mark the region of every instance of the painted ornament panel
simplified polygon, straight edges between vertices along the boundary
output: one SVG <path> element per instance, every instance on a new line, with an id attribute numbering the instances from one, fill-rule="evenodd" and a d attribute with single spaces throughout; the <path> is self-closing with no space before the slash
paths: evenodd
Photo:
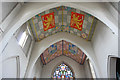
<path id="1" fill-rule="evenodd" d="M 82 27 L 84 18 L 84 15 L 82 14 L 77 13 L 73 12 L 71 12 L 71 20 L 70 25 L 71 27 L 79 30 L 82 31 Z"/>
<path id="2" fill-rule="evenodd" d="M 42 16 L 41 16 L 43 24 L 43 27 L 44 31 L 48 31 L 47 30 L 55 27 L 55 23 L 54 12 L 48 14 L 46 14 Z"/>
<path id="3" fill-rule="evenodd" d="M 58 6 L 60 7 L 53 8 L 42 12 L 38 14 L 29 20 L 28 22 L 30 25 L 29 24 L 29 28 L 31 32 L 32 34 L 33 32 L 33 37 L 34 37 L 36 41 L 40 41 L 45 38 L 51 35 L 55 34 L 59 32 L 66 32 L 77 35 L 78 36 L 86 40 L 91 40 L 95 27 L 97 20 L 95 17 L 89 14 L 77 9 L 71 7 L 63 6 Z"/>
<path id="4" fill-rule="evenodd" d="M 62 41 L 60 41 L 52 45 L 44 51 L 40 57 L 41 57 L 41 62 L 42 60 L 43 64 L 45 64 L 49 62 L 55 58 L 61 55 L 62 55 Z"/>
<path id="5" fill-rule="evenodd" d="M 42 60 L 43 64 L 46 64 L 55 58 L 61 56 L 62 55 L 67 56 L 71 58 L 81 64 L 84 64 L 85 58 L 86 60 L 86 54 L 85 56 L 84 52 L 81 51 L 77 46 L 72 44 L 72 43 L 62 40 L 63 41 L 60 41 L 52 45 L 43 52 L 40 57 L 41 57 L 41 62 Z"/>

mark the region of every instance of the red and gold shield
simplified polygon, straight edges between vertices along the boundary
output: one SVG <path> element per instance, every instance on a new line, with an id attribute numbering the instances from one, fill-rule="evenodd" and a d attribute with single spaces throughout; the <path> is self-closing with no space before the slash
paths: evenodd
<path id="1" fill-rule="evenodd" d="M 77 13 L 73 12 L 71 12 L 71 19 L 70 26 L 81 31 L 82 31 L 82 27 L 84 18 L 84 15 L 82 14 Z"/>
<path id="2" fill-rule="evenodd" d="M 48 31 L 47 30 L 55 27 L 55 23 L 54 12 L 48 14 L 46 14 L 42 16 L 41 16 L 43 24 L 43 27 L 44 31 Z"/>

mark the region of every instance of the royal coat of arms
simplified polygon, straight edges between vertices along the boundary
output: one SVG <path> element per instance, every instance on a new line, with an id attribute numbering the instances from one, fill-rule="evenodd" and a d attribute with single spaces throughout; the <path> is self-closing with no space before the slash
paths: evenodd
<path id="1" fill-rule="evenodd" d="M 82 14 L 77 13 L 73 12 L 71 12 L 71 20 L 70 25 L 71 27 L 79 30 L 82 31 L 82 27 L 84 18 L 84 15 Z"/>
<path id="2" fill-rule="evenodd" d="M 55 27 L 55 23 L 54 12 L 48 14 L 46 14 L 42 16 L 41 16 L 43 24 L 43 27 L 44 31 L 48 31 L 47 30 Z"/>

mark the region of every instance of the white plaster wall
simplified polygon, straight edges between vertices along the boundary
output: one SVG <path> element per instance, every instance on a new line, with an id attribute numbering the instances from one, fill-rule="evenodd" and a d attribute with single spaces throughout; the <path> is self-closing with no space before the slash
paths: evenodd
<path id="1" fill-rule="evenodd" d="M 37 61 L 36 66 L 37 66 L 35 76 L 37 78 L 41 78 L 42 70 L 43 65 L 40 59 L 40 57 Z"/>
<path id="2" fill-rule="evenodd" d="M 92 39 L 92 45 L 94 49 L 95 54 L 99 65 L 99 70 L 101 71 L 102 77 L 108 77 L 107 69 L 107 65 L 108 55 L 111 55 L 118 56 L 118 36 L 112 33 L 112 32 L 106 25 L 99 21 L 98 21 L 95 31 L 94 35 Z"/>
<path id="3" fill-rule="evenodd" d="M 2 2 L 2 20 L 4 20 L 10 13 L 14 8 L 17 3 L 18 2 Z"/>
<path id="4" fill-rule="evenodd" d="M 85 68 L 85 76 L 88 78 L 92 78 L 92 75 L 90 67 L 88 60 L 86 60 L 84 64 Z"/>
<path id="5" fill-rule="evenodd" d="M 43 65 L 40 59 L 40 57 L 35 64 L 33 68 L 32 73 L 30 77 L 31 78 L 41 78 L 42 69 Z"/>
<path id="6" fill-rule="evenodd" d="M 3 2 L 2 5 L 2 17 L 4 17 L 4 20 L 1 22 L 0 27 L 4 33 L 6 30 L 6 28 L 10 27 L 11 22 L 12 23 L 16 16 L 19 12 L 21 8 L 21 4 L 19 2 L 17 5 L 17 2 Z"/>
<path id="7" fill-rule="evenodd" d="M 17 66 L 16 62 L 17 63 L 16 57 L 12 57 L 14 58 L 11 58 L 7 60 L 2 62 L 2 68 L 3 66 L 2 70 L 3 70 L 2 74 L 2 78 L 16 78 L 18 74 L 17 73 L 17 68 L 18 70 Z"/>
<path id="8" fill-rule="evenodd" d="M 25 73 L 29 59 L 30 55 L 30 51 L 28 57 L 25 56 L 25 54 L 22 49 L 18 44 L 17 40 L 16 40 L 15 36 L 12 36 L 12 37 L 9 41 L 2 53 L 2 63 L 3 62 L 9 59 L 10 58 L 19 56 L 20 67 L 19 65 L 20 69 L 20 75 L 18 75 L 22 78 L 24 78 Z M 8 68 L 8 73 L 9 71 L 9 66 L 6 66 L 6 69 Z M 4 71 L 3 69 L 2 73 L 6 73 L 5 69 Z M 3 76 L 7 78 L 7 76 L 10 76 L 8 75 L 6 76 Z M 2 64 L 2 66 L 5 66 L 3 63 Z M 13 70 L 16 70 L 14 68 L 13 66 Z M 13 65 L 12 63 L 11 65 Z"/>
<path id="9" fill-rule="evenodd" d="M 35 64 L 32 70 L 32 75 L 31 73 L 29 78 L 35 78 L 35 73 L 36 67 Z"/>
<path id="10" fill-rule="evenodd" d="M 72 59 L 68 57 L 64 56 L 59 56 L 61 57 L 58 57 L 53 60 L 47 64 L 43 66 L 41 78 L 51 78 L 54 71 L 56 67 L 62 63 L 62 62 L 66 63 L 66 66 L 68 63 L 68 67 L 69 65 L 72 69 L 75 75 L 75 78 L 86 78 L 85 74 L 84 65 L 81 65 Z"/>

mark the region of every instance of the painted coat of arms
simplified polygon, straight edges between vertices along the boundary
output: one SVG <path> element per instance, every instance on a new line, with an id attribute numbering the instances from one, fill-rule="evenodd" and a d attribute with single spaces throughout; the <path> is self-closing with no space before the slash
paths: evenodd
<path id="1" fill-rule="evenodd" d="M 47 14 L 46 14 L 42 16 L 41 16 L 43 24 L 44 31 L 48 31 L 47 30 L 55 27 L 55 23 L 54 12 L 51 13 Z"/>
<path id="2" fill-rule="evenodd" d="M 82 31 L 82 27 L 84 18 L 84 15 L 82 14 L 77 13 L 73 12 L 71 12 L 71 20 L 70 25 L 71 27 L 79 30 Z"/>

